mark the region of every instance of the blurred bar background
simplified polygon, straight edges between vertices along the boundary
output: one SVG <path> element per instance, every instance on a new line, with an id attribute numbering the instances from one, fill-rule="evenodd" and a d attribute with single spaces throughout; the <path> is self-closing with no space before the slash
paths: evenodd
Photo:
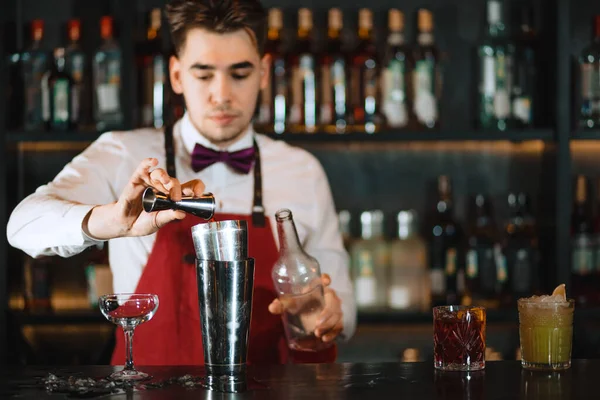
<path id="1" fill-rule="evenodd" d="M 339 361 L 419 361 L 432 359 L 432 306 L 443 304 L 479 304 L 488 307 L 488 359 L 518 359 L 517 298 L 551 292 L 556 285 L 566 282 L 568 296 L 577 299 L 573 358 L 596 358 L 600 351 L 600 168 L 600 21 L 600 4 L 582 0 L 386 0 L 357 2 L 268 0 L 262 2 L 269 10 L 268 52 L 274 60 L 271 86 L 261 93 L 255 116 L 255 130 L 309 150 L 322 162 L 329 179 L 351 261 L 351 273 L 359 309 L 357 334 L 340 348 Z M 64 165 L 106 130 L 161 126 L 182 116 L 186 106 L 169 88 L 167 65 L 172 51 L 166 20 L 160 10 L 167 0 L 96 1 L 66 0 L 0 0 L 0 125 L 1 179 L 0 218 L 5 222 L 17 203 L 56 175 Z M 0 356 L 7 364 L 96 364 L 109 362 L 114 329 L 97 310 L 96 297 L 113 290 L 106 248 L 94 248 L 68 260 L 54 257 L 34 260 L 0 240 Z"/>

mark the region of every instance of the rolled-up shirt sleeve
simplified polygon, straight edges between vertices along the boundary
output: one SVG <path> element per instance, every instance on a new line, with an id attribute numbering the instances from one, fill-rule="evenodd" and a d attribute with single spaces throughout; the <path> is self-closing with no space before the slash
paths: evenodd
<path id="1" fill-rule="evenodd" d="M 58 255 L 64 257 L 72 256 L 99 242 L 84 233 L 82 227 L 83 220 L 94 206 L 111 203 L 117 200 L 118 196 L 114 187 L 114 182 L 124 156 L 124 149 L 113 133 L 105 133 L 97 140 L 65 166 L 52 182 L 39 187 L 36 191 L 21 201 L 11 213 L 7 226 L 7 237 L 10 245 L 23 251 L 33 257 L 48 255 Z"/>
<path id="2" fill-rule="evenodd" d="M 318 260 L 322 273 L 327 273 L 331 278 L 331 288 L 335 290 L 337 295 L 341 299 L 344 327 L 342 333 L 342 340 L 349 340 L 353 335 L 356 328 L 356 307 L 353 288 L 350 278 L 349 265 L 349 256 L 343 245 L 343 241 L 339 228 L 338 218 L 326 174 L 319 164 L 314 183 L 314 202 L 315 206 L 313 212 L 316 223 L 316 229 L 308 235 L 305 245 L 305 250 Z"/>

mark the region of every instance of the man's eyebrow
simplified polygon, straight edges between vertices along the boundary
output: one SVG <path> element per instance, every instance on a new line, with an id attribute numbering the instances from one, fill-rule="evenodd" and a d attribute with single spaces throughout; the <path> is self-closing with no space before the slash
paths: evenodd
<path id="1" fill-rule="evenodd" d="M 250 69 L 254 68 L 254 64 L 248 61 L 244 61 L 242 62 L 236 63 L 231 65 L 231 66 L 228 68 L 233 70 L 238 69 Z"/>
<path id="2" fill-rule="evenodd" d="M 190 69 L 205 70 L 212 70 L 216 69 L 215 66 L 211 65 L 203 64 L 199 63 L 195 63 L 190 66 Z"/>

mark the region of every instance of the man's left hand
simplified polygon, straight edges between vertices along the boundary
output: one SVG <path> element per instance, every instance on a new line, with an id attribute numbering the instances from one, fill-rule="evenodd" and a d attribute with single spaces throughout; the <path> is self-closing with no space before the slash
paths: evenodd
<path id="1" fill-rule="evenodd" d="M 321 278 L 324 289 L 325 306 L 317 320 L 315 331 L 315 335 L 323 340 L 323 342 L 332 342 L 340 334 L 343 329 L 343 314 L 341 306 L 341 301 L 334 290 L 329 287 L 331 280 L 328 274 L 323 274 Z M 279 299 L 275 299 L 268 307 L 270 313 L 278 315 L 284 313 L 284 307 Z"/>

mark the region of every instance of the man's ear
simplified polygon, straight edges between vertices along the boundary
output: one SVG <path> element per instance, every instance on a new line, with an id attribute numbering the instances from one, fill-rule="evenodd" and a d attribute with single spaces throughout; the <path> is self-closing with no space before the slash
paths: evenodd
<path id="1" fill-rule="evenodd" d="M 183 86 L 181 78 L 181 63 L 176 56 L 171 56 L 169 62 L 169 72 L 172 90 L 177 94 L 181 95 L 183 92 Z"/>
<path id="2" fill-rule="evenodd" d="M 272 60 L 270 55 L 269 54 L 265 54 L 262 58 L 260 64 L 260 71 L 261 75 L 260 86 L 261 89 L 265 89 L 268 85 L 270 81 L 270 76 L 271 66 Z"/>

